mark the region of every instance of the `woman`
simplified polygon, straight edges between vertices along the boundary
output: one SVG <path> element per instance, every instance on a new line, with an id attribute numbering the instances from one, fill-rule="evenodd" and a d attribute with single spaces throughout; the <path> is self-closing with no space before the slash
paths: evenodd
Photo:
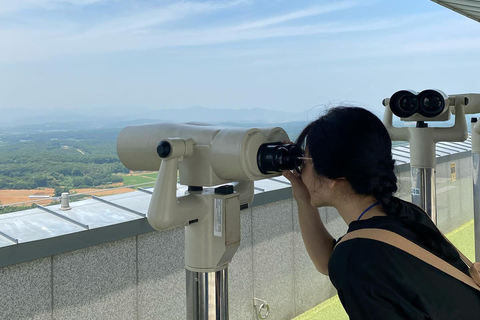
<path id="1" fill-rule="evenodd" d="M 335 207 L 348 226 L 348 232 L 365 228 L 378 228 L 392 231 L 412 241 L 445 260 L 468 275 L 468 268 L 461 260 L 456 250 L 442 235 L 423 210 L 394 196 L 397 188 L 391 149 L 391 140 L 385 127 L 377 117 L 365 109 L 353 107 L 338 107 L 332 109 L 305 128 L 296 143 L 305 147 L 305 156 L 301 174 L 284 170 L 283 175 L 291 182 L 294 197 L 297 202 L 301 232 L 308 254 L 319 272 L 329 276 L 350 319 L 447 319 L 480 318 L 480 294 L 469 286 L 397 248 L 377 241 L 359 238 L 343 242 L 334 249 L 336 242 L 323 225 L 318 213 L 318 207 L 329 206 Z"/>

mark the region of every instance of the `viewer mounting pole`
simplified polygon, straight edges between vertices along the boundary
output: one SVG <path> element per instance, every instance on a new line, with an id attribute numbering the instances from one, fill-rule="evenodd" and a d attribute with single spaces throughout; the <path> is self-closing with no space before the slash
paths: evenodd
<path id="1" fill-rule="evenodd" d="M 480 122 L 478 122 L 476 118 L 472 118 L 471 130 L 472 136 L 471 140 L 472 148 L 472 172 L 473 184 L 474 216 L 475 250 L 475 260 L 480 262 L 480 133 L 476 131 L 480 131 Z"/>

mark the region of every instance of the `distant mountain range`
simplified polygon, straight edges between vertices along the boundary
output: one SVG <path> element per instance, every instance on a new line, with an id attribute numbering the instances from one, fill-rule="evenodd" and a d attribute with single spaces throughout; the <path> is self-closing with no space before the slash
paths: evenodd
<path id="1" fill-rule="evenodd" d="M 38 127 L 56 129 L 87 129 L 111 127 L 123 127 L 129 125 L 162 122 L 173 122 L 182 123 L 196 121 L 196 122 L 215 123 L 278 123 L 296 121 L 307 121 L 305 114 L 264 109 L 260 108 L 248 109 L 217 109 L 201 107 L 192 107 L 187 109 L 141 110 L 133 108 L 82 110 L 30 110 L 14 109 L 1 111 L 0 122 L 0 127 L 21 127 L 26 126 L 32 128 Z"/>
<path id="2" fill-rule="evenodd" d="M 126 126 L 154 123 L 169 122 L 183 123 L 188 122 L 198 122 L 246 127 L 273 126 L 289 127 L 296 132 L 302 129 L 307 122 L 314 120 L 323 110 L 304 112 L 287 112 L 260 108 L 244 109 L 218 109 L 202 107 L 194 107 L 182 109 L 161 109 L 157 110 L 131 107 L 124 107 L 120 108 L 103 108 L 79 110 L 39 110 L 13 109 L 0 111 L 0 132 L 10 132 L 82 130 L 105 128 L 122 128 Z M 450 127 L 454 125 L 454 119 L 446 122 L 430 123 L 430 126 Z M 405 123 L 394 118 L 394 125 L 398 127 L 415 125 L 415 123 Z M 380 118 L 383 118 L 383 110 L 373 112 Z M 470 123 L 471 116 L 467 114 L 467 122 Z"/>

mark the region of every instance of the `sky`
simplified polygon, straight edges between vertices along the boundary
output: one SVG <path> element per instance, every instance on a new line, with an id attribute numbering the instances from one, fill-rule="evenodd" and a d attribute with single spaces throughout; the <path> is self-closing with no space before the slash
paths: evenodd
<path id="1" fill-rule="evenodd" d="M 480 24 L 428 0 L 341 0 L 317 1 L 295 0 L 150 1 L 118 0 L 0 0 L 0 114 L 7 119 L 12 110 L 56 112 L 62 110 L 121 112 L 128 110 L 158 110 L 199 106 L 218 109 L 245 109 L 260 108 L 285 112 L 307 113 L 313 108 L 343 104 L 355 104 L 371 110 L 382 110 L 381 100 L 402 89 L 422 90 L 436 87 L 448 94 L 480 92 Z"/>

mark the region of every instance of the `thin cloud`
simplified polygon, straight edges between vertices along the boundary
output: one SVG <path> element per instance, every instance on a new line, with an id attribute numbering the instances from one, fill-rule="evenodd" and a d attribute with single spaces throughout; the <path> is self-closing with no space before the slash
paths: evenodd
<path id="1" fill-rule="evenodd" d="M 132 33 L 152 35 L 157 34 L 162 31 L 154 30 L 146 30 L 150 27 L 156 27 L 162 24 L 195 15 L 203 14 L 217 11 L 248 3 L 249 1 L 236 0 L 238 1 L 220 2 L 208 2 L 202 3 L 184 2 L 138 14 L 133 16 L 117 19 L 92 28 L 87 32 L 81 35 L 87 37 L 93 37 L 111 34 L 119 34 L 127 32 Z M 282 15 L 236 25 L 230 27 L 226 26 L 219 27 L 215 29 L 203 29 L 193 31 L 194 37 L 203 34 L 212 34 L 223 33 L 232 35 L 239 32 L 262 28 L 299 19 L 351 8 L 361 5 L 360 3 L 352 1 L 346 1 L 338 3 L 307 8 Z M 168 32 L 182 38 L 183 35 L 193 33 L 190 31 L 177 31 L 173 30 Z"/>
<path id="2" fill-rule="evenodd" d="M 60 8 L 65 5 L 85 6 L 101 2 L 114 1 L 116 0 L 2 0 L 0 3 L 0 14 L 8 13 L 25 10 L 38 9 L 56 9 Z"/>
<path id="3" fill-rule="evenodd" d="M 421 21 L 429 17 L 431 18 L 436 16 L 429 15 L 422 15 L 399 17 L 393 21 L 390 19 L 385 19 L 369 22 L 358 22 L 352 21 L 348 23 L 343 22 L 309 25 L 272 27 L 268 28 L 259 27 L 253 28 L 240 28 L 236 26 L 214 28 L 197 30 L 160 32 L 145 34 L 140 36 L 130 37 L 123 35 L 106 39 L 106 43 L 116 47 L 115 42 L 122 41 L 121 47 L 124 49 L 129 46 L 129 41 L 133 41 L 137 49 L 145 49 L 157 47 L 173 47 L 210 45 L 235 42 L 276 38 L 285 37 L 293 37 L 326 34 L 338 34 L 342 33 L 346 34 L 367 32 L 398 28 L 411 25 L 413 21 Z"/>
<path id="4" fill-rule="evenodd" d="M 304 18 L 337 11 L 350 9 L 362 5 L 362 4 L 356 1 L 344 1 L 331 4 L 316 6 L 304 9 L 290 13 L 278 16 L 268 18 L 256 21 L 238 25 L 231 29 L 232 31 L 236 31 L 248 29 L 260 28 L 297 19 Z"/>
<path id="5" fill-rule="evenodd" d="M 0 63 L 7 63 L 50 58 L 54 56 L 76 55 L 162 48 L 170 48 L 190 46 L 204 46 L 269 39 L 319 35 L 316 41 L 323 42 L 322 34 L 345 34 L 338 38 L 339 43 L 348 43 L 349 47 L 364 47 L 373 44 L 367 51 L 369 55 L 392 54 L 392 50 L 385 44 L 385 39 L 393 39 L 407 30 L 413 33 L 432 24 L 438 29 L 437 22 L 441 16 L 437 13 L 431 13 L 381 19 L 374 21 L 359 21 L 352 20 L 310 25 L 288 25 L 287 22 L 328 12 L 350 9 L 361 4 L 357 2 L 347 1 L 330 5 L 305 8 L 290 13 L 266 18 L 249 22 L 211 28 L 181 30 L 169 29 L 168 23 L 185 18 L 223 10 L 251 2 L 238 0 L 225 2 L 205 2 L 201 3 L 187 2 L 176 3 L 147 12 L 140 13 L 124 18 L 118 18 L 93 27 L 85 32 L 78 32 L 74 27 L 45 30 L 21 29 L 0 30 L 0 42 L 10 44 L 0 52 Z M 375 32 L 380 33 L 385 30 L 392 30 L 390 36 L 378 36 L 378 43 L 372 43 L 371 39 L 375 37 Z M 399 54 L 407 54 L 413 50 L 397 50 Z M 421 50 L 434 50 L 435 46 L 428 46 Z M 468 49 L 477 48 L 471 45 L 463 48 Z M 375 47 L 382 50 L 371 50 Z M 451 38 L 458 37 L 454 33 Z"/>
<path id="6" fill-rule="evenodd" d="M 82 35 L 87 37 L 139 31 L 149 27 L 159 26 L 166 23 L 183 19 L 192 16 L 214 12 L 230 8 L 248 3 L 250 1 L 244 0 L 236 0 L 234 1 L 210 2 L 182 2 L 174 3 L 168 6 L 152 9 L 148 9 L 144 11 L 127 17 L 117 18 L 91 28 Z"/>

